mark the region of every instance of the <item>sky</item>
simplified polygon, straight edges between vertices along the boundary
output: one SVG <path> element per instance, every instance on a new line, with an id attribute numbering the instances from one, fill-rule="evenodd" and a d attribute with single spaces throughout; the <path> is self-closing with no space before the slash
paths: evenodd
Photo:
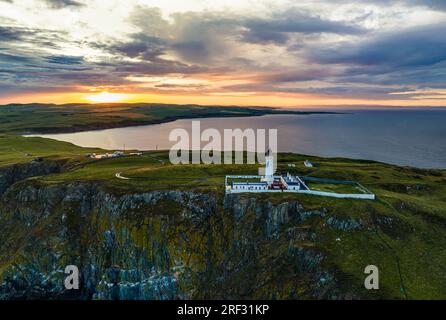
<path id="1" fill-rule="evenodd" d="M 300 0 L 238 0 L 220 1 L 198 0 L 91 0 L 0 0 L 0 103 L 142 102 L 226 105 L 242 105 L 296 107 L 359 105 L 370 106 L 446 106 L 446 0 Z"/>

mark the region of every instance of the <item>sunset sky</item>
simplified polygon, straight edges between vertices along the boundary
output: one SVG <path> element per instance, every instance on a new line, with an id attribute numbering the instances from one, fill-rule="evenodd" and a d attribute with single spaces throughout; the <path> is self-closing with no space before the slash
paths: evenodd
<path id="1" fill-rule="evenodd" d="M 253 105 L 299 107 L 322 105 L 387 105 L 410 106 L 446 106 L 446 0 L 294 1 L 232 0 L 228 1 L 178 0 L 117 1 L 109 0 L 0 0 L 0 103 L 138 102 L 189 103 L 228 105 Z"/>

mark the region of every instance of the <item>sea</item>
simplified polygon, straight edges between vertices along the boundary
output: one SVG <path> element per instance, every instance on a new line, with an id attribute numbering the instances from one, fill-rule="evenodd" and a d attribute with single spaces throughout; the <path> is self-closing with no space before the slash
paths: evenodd
<path id="1" fill-rule="evenodd" d="M 433 168 L 446 169 L 446 108 L 434 108 L 430 109 L 419 109 L 337 110 L 336 114 L 269 115 L 252 117 L 186 119 L 159 124 L 60 134 L 42 134 L 38 136 L 69 142 L 84 147 L 96 147 L 114 150 L 154 150 L 168 149 L 177 142 L 168 140 L 173 129 L 184 129 L 190 133 L 193 121 L 200 121 L 200 127 L 202 131 L 208 128 L 215 128 L 223 135 L 223 129 L 277 129 L 278 151 L 328 157 L 339 157 L 374 160 L 392 164 L 412 166 L 422 168 Z"/>

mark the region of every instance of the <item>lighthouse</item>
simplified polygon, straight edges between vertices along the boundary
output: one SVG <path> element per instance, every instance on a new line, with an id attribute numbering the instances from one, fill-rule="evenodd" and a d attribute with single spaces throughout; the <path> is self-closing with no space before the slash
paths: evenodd
<path id="1" fill-rule="evenodd" d="M 274 157 L 272 156 L 266 156 L 265 160 L 266 162 L 265 175 L 265 179 L 272 182 L 273 178 L 274 170 Z"/>
<path id="2" fill-rule="evenodd" d="M 266 182 L 269 186 L 273 183 L 274 179 L 274 171 L 275 173 L 274 166 L 274 157 L 271 153 L 269 149 L 265 156 L 265 175 L 262 180 Z"/>

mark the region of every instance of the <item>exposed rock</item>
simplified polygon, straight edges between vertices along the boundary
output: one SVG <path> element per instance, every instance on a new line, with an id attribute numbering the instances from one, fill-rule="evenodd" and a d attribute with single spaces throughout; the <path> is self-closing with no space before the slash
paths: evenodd
<path id="1" fill-rule="evenodd" d="M 32 161 L 26 164 L 18 164 L 10 166 L 4 168 L 0 168 L 0 196 L 13 184 L 24 179 L 37 176 L 47 175 L 51 173 L 58 173 L 62 171 L 64 167 L 64 162 L 60 161 L 46 161 L 40 157 L 40 161 Z"/>
<path id="2" fill-rule="evenodd" d="M 336 228 L 343 231 L 347 231 L 360 230 L 365 228 L 364 222 L 360 219 L 352 219 L 354 218 L 346 219 L 340 219 L 336 217 L 332 216 L 330 217 L 329 217 L 325 220 L 327 224 Z"/>
<path id="3" fill-rule="evenodd" d="M 259 198 L 232 195 L 222 198 L 217 194 L 177 190 L 122 194 L 114 194 L 93 183 L 81 182 L 47 185 L 25 181 L 10 186 L 0 199 L 0 242 L 2 246 L 0 262 L 4 270 L 0 275 L 0 299 L 27 298 L 58 299 L 63 298 L 100 299 L 128 299 L 227 298 L 343 298 L 345 293 L 355 297 L 349 290 L 340 293 L 335 274 L 324 268 L 325 253 L 316 247 L 317 235 L 312 226 L 325 222 L 329 225 L 344 230 L 355 230 L 362 227 L 361 221 L 329 218 L 325 209 L 307 210 L 297 200 L 275 204 Z M 68 265 L 77 265 L 80 271 L 81 290 L 66 290 L 63 285 L 64 269 Z"/>

